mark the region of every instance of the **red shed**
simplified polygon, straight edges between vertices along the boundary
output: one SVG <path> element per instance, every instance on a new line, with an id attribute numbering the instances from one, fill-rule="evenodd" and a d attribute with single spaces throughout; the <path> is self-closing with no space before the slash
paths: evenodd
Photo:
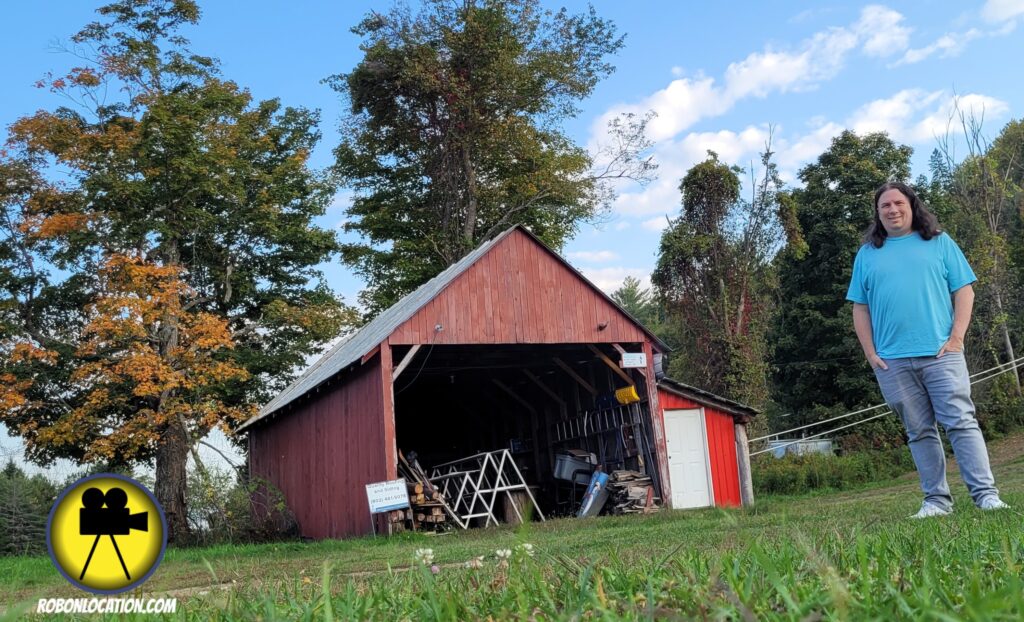
<path id="1" fill-rule="evenodd" d="M 590 454 L 605 470 L 626 469 L 648 473 L 665 506 L 735 505 L 750 498 L 740 494 L 746 443 L 737 453 L 737 438 L 754 410 L 671 380 L 655 380 L 666 345 L 525 228 L 515 226 L 487 242 L 407 296 L 331 350 L 241 428 L 248 432 L 250 473 L 279 487 L 305 536 L 320 538 L 364 534 L 372 528 L 364 485 L 397 478 L 398 449 L 415 450 L 424 466 L 507 447 L 545 513 L 565 512 L 574 491 L 558 467 L 569 449 Z M 641 400 L 625 406 L 607 400 L 611 393 L 632 384 Z M 703 479 L 706 483 L 703 503 L 692 489 Z M 661 400 L 670 405 L 666 419 Z M 666 444 L 666 421 L 672 435 Z"/>

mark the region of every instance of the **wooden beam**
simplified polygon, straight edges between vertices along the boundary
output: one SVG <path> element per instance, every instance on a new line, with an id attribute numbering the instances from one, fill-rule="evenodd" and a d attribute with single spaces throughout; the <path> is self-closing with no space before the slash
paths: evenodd
<path id="1" fill-rule="evenodd" d="M 612 371 L 616 373 L 630 385 L 634 385 L 635 381 L 613 361 L 606 355 L 593 345 L 588 344 L 588 348 L 604 362 Z"/>
<path id="2" fill-rule="evenodd" d="M 364 365 L 370 360 L 377 354 L 379 353 L 380 349 L 380 344 L 379 344 L 362 356 L 360 363 Z"/>
<path id="3" fill-rule="evenodd" d="M 598 391 L 590 384 L 586 381 L 570 367 L 560 359 L 557 357 L 553 357 L 553 361 L 568 374 L 574 379 L 590 393 L 596 396 Z"/>
<path id="4" fill-rule="evenodd" d="M 616 343 L 611 343 L 612 347 L 621 354 L 625 354 L 626 350 L 620 345 Z"/>
<path id="5" fill-rule="evenodd" d="M 399 376 L 409 365 L 421 347 L 420 343 L 412 346 L 412 347 L 399 364 L 393 371 L 392 380 L 396 380 Z"/>
<path id="6" fill-rule="evenodd" d="M 493 378 L 492 382 L 504 391 L 532 414 L 535 414 L 535 408 L 531 404 L 521 397 L 514 391 L 500 380 Z"/>
<path id="7" fill-rule="evenodd" d="M 538 377 L 528 370 L 524 369 L 523 372 L 527 377 L 551 398 L 562 407 L 565 407 L 565 403 L 558 394 L 553 391 L 544 384 L 542 382 Z"/>

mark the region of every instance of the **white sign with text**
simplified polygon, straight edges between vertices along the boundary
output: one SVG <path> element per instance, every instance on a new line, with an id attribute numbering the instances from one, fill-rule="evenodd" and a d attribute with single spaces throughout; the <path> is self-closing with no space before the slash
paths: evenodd
<path id="1" fill-rule="evenodd" d="M 624 368 L 646 368 L 647 364 L 646 355 L 645 353 L 622 353 L 621 363 L 620 367 Z"/>
<path id="2" fill-rule="evenodd" d="M 366 489 L 371 514 L 410 507 L 406 480 L 401 478 L 396 480 L 367 484 Z"/>

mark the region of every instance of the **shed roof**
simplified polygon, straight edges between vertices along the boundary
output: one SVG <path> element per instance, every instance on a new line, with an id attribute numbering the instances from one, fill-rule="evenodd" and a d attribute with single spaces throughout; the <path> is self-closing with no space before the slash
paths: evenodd
<path id="1" fill-rule="evenodd" d="M 717 395 L 705 390 L 665 377 L 658 380 L 657 387 L 662 389 L 701 404 L 721 410 L 737 417 L 748 418 L 755 416 L 760 413 L 757 409 Z"/>
<path id="2" fill-rule="evenodd" d="M 240 426 L 239 431 L 251 426 L 312 391 L 342 371 L 360 360 L 388 338 L 393 332 L 500 242 L 514 231 L 519 230 L 569 269 L 582 281 L 613 305 L 638 326 L 649 336 L 657 348 L 667 352 L 670 348 L 610 297 L 587 279 L 558 254 L 549 248 L 527 229 L 519 224 L 510 228 L 483 244 L 384 311 L 349 337 L 336 344 L 283 391 L 263 407 L 258 414 Z"/>

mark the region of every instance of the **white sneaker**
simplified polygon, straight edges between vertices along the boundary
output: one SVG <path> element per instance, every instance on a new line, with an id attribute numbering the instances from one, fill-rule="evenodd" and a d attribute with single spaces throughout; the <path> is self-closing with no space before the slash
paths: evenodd
<path id="1" fill-rule="evenodd" d="M 988 496 L 977 506 L 981 509 L 987 511 L 1010 509 L 1010 506 L 1004 502 L 997 496 Z"/>
<path id="2" fill-rule="evenodd" d="M 946 509 L 925 501 L 922 505 L 918 512 L 910 517 L 912 519 L 925 519 L 935 517 L 948 515 L 952 513 L 952 510 Z"/>

